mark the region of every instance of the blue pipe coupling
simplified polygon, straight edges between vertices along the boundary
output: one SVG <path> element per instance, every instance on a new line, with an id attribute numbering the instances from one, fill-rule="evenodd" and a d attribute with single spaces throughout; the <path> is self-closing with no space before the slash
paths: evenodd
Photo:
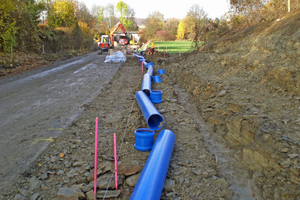
<path id="1" fill-rule="evenodd" d="M 150 100 L 148 96 L 142 91 L 138 91 L 136 94 L 136 99 L 139 106 L 141 110 L 149 128 L 153 130 L 158 130 L 163 127 L 164 121 L 164 120 L 162 116 L 158 111 Z"/>
<path id="2" fill-rule="evenodd" d="M 160 132 L 154 144 L 139 178 L 139 179 L 131 195 L 130 200 L 158 200 L 160 199 L 168 169 L 171 158 L 174 145 L 175 141 L 175 136 L 173 132 L 167 129 Z"/>
<path id="3" fill-rule="evenodd" d="M 151 77 L 150 75 L 146 73 L 147 74 L 144 74 L 142 83 L 142 87 L 141 89 L 148 97 L 150 96 L 151 86 Z"/>

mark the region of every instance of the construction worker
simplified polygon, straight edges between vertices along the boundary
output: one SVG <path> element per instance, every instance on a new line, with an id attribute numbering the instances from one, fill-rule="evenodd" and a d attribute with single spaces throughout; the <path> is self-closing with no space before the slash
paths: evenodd
<path id="1" fill-rule="evenodd" d="M 154 54 L 154 50 L 155 46 L 153 40 L 151 43 L 151 54 Z"/>

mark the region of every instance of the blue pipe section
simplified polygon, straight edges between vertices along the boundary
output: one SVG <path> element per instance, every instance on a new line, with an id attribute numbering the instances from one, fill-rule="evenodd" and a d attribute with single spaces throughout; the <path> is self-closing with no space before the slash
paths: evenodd
<path id="1" fill-rule="evenodd" d="M 148 64 L 147 62 L 146 69 L 148 69 L 151 65 L 153 68 L 153 62 L 149 62 Z"/>
<path id="2" fill-rule="evenodd" d="M 153 75 L 153 66 L 150 65 L 148 68 L 147 73 L 148 74 L 152 77 Z"/>
<path id="3" fill-rule="evenodd" d="M 151 76 L 147 73 L 145 74 L 144 74 L 142 83 L 142 87 L 141 89 L 148 97 L 150 96 L 151 86 Z"/>
<path id="4" fill-rule="evenodd" d="M 164 121 L 164 120 L 162 116 L 158 111 L 150 100 L 148 96 L 142 91 L 138 91 L 136 94 L 136 99 L 142 112 L 145 119 L 149 128 L 153 130 L 158 130 L 163 127 Z"/>
<path id="5" fill-rule="evenodd" d="M 131 195 L 130 200 L 160 200 L 161 195 L 163 188 L 169 165 L 174 145 L 175 141 L 175 136 L 173 132 L 167 129 L 160 132 L 152 149 L 144 167 L 137 183 Z"/>

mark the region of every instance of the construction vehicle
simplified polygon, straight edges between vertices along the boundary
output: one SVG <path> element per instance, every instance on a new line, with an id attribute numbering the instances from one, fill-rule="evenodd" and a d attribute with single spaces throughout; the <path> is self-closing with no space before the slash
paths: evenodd
<path id="1" fill-rule="evenodd" d="M 100 42 L 98 42 L 98 54 L 102 54 L 104 51 L 108 51 L 110 49 L 110 45 L 109 36 L 107 35 L 102 35 L 101 38 Z"/>
<path id="2" fill-rule="evenodd" d="M 108 49 L 112 49 L 118 46 L 125 47 L 125 46 L 129 49 L 137 50 L 138 48 L 138 40 L 139 38 L 137 34 L 136 35 L 136 36 L 129 34 L 127 34 L 127 32 L 124 27 L 120 20 L 110 32 L 109 36 L 107 35 L 102 35 L 101 37 L 101 41 L 98 45 L 98 53 L 101 54 L 102 54 L 103 51 L 108 51 Z M 115 32 L 119 29 L 120 27 L 124 35 L 119 35 L 115 36 Z M 106 39 L 106 41 L 103 40 Z"/>
<path id="3" fill-rule="evenodd" d="M 115 31 L 119 28 L 121 28 L 121 29 L 125 35 L 125 37 L 123 37 L 119 39 L 119 43 L 122 45 L 124 45 L 128 44 L 127 33 L 127 32 L 124 27 L 122 23 L 121 22 L 120 20 L 111 31 L 110 34 L 110 44 L 111 46 L 109 47 L 113 48 L 115 47 L 115 43 L 114 36 Z"/>

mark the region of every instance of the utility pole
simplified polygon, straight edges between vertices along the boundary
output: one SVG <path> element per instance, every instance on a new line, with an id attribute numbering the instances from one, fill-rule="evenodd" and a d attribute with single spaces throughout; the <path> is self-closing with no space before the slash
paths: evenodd
<path id="1" fill-rule="evenodd" d="M 288 12 L 290 12 L 290 0 L 288 0 Z"/>

